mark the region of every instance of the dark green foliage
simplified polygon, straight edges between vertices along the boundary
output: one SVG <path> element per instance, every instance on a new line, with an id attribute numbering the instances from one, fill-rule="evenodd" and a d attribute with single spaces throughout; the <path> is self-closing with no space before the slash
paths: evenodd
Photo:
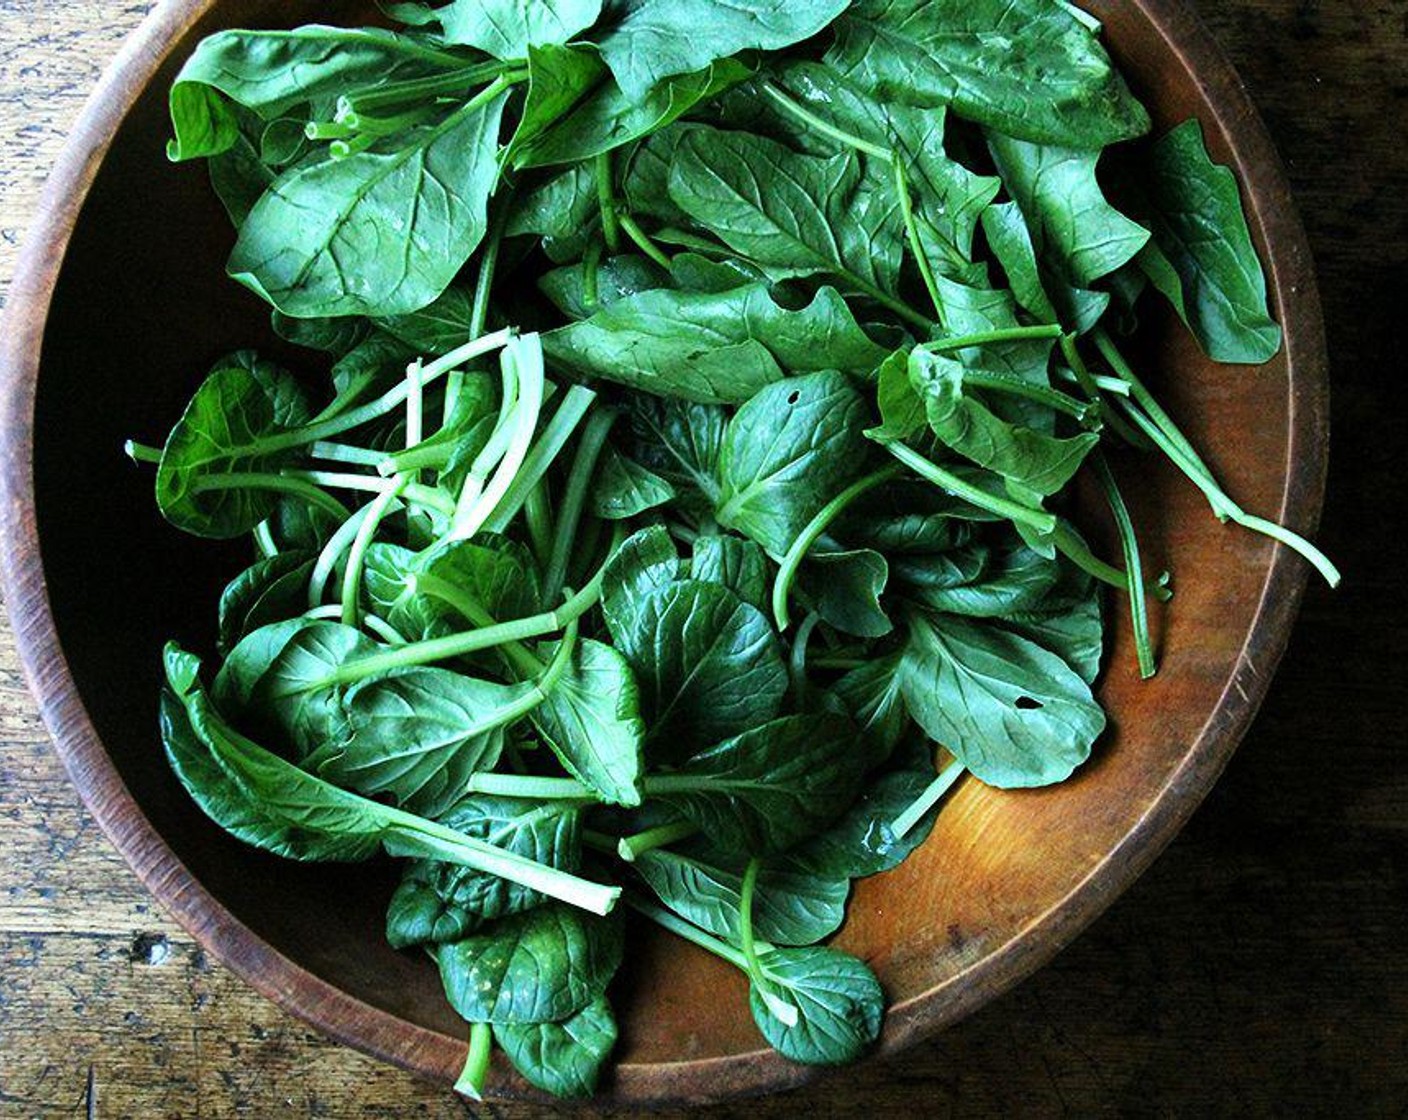
<path id="1" fill-rule="evenodd" d="M 765 1040 L 794 1062 L 829 1065 L 858 1058 L 879 1036 L 885 993 L 865 963 L 820 943 L 841 927 L 852 880 L 889 871 L 921 845 L 960 775 L 1007 789 L 1060 782 L 1095 751 L 1107 719 L 1092 690 L 1102 665 L 1101 583 L 1129 596 L 1141 672 L 1154 670 L 1147 596 L 1166 597 L 1165 578 L 1143 571 L 1134 526 L 1102 454 L 1111 432 L 1163 450 L 1227 518 L 1291 544 L 1334 578 L 1331 565 L 1299 537 L 1237 508 L 1111 341 L 1147 286 L 1166 296 L 1213 358 L 1255 364 L 1281 342 L 1232 172 L 1211 162 L 1196 120 L 1142 143 L 1150 122 L 1101 45 L 1097 23 L 1047 0 L 448 0 L 383 5 L 401 29 L 228 30 L 202 40 L 172 86 L 172 160 L 203 159 L 236 232 L 229 273 L 272 307 L 273 332 L 303 353 L 292 372 L 248 350 L 218 360 L 160 448 L 128 445 L 134 460 L 156 463 L 156 503 L 172 526 L 209 538 L 252 536 L 256 550 L 220 597 L 217 646 L 224 658 L 207 693 L 194 656 L 168 648 L 160 733 L 174 774 L 210 819 L 242 841 L 295 860 L 406 860 L 386 917 L 390 944 L 434 956 L 450 1003 L 475 1026 L 461 1090 L 481 1088 L 495 1042 L 530 1084 L 565 1098 L 591 1095 L 618 1036 L 606 989 L 626 953 L 617 897 L 748 973 L 752 1014 Z M 1076 476 L 1093 470 L 1115 513 L 1124 570 L 1097 556 L 1077 530 Z"/>

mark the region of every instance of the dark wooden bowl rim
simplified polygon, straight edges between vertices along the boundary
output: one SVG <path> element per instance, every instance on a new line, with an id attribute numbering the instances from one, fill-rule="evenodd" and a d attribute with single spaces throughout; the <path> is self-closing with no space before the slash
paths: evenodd
<path id="1" fill-rule="evenodd" d="M 79 118 L 43 193 L 38 216 L 25 244 L 0 331 L 0 417 L 6 449 L 0 473 L 0 555 L 5 563 L 3 587 L 26 676 L 63 763 L 92 814 L 143 882 L 183 927 L 256 990 L 333 1038 L 413 1071 L 443 1079 L 463 1056 L 444 1036 L 360 1001 L 301 967 L 246 928 L 194 878 L 151 825 L 116 771 L 82 703 L 61 649 L 48 598 L 36 527 L 33 468 L 34 406 L 46 316 L 74 226 L 95 175 L 124 117 L 181 35 L 216 0 L 173 0 L 158 6 L 109 67 Z M 1287 549 L 1276 548 L 1240 656 L 1260 671 L 1230 679 L 1198 736 L 1145 815 L 1063 900 L 1026 926 L 1020 935 L 949 980 L 890 1008 L 878 1053 L 890 1055 L 966 1015 L 1045 963 L 1129 886 L 1181 828 L 1220 774 L 1262 701 L 1289 635 L 1306 579 L 1306 567 Z M 1310 269 L 1287 262 L 1309 261 L 1309 251 L 1273 144 L 1231 65 L 1195 14 L 1179 0 L 1140 0 L 1170 50 L 1198 74 L 1211 114 L 1227 132 L 1240 164 L 1249 212 L 1271 248 L 1269 270 L 1292 370 L 1287 474 L 1277 517 L 1307 530 L 1319 521 L 1328 451 L 1326 357 L 1318 296 Z M 606 1101 L 654 1106 L 784 1089 L 809 1080 L 815 1073 L 762 1050 L 728 1057 L 663 1064 L 623 1063 L 616 1071 Z"/>

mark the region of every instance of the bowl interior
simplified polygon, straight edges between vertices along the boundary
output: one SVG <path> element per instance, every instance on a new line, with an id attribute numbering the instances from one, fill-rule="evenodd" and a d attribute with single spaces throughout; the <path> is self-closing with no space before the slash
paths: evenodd
<path id="1" fill-rule="evenodd" d="M 245 560 L 244 548 L 193 540 L 169 528 L 155 511 L 149 470 L 130 467 L 121 453 L 124 438 L 159 442 L 214 358 L 226 350 L 256 344 L 308 369 L 308 354 L 286 351 L 269 333 L 266 308 L 223 275 L 232 235 L 199 167 L 166 162 L 165 91 L 198 36 L 215 27 L 356 21 L 356 4 L 218 3 L 184 34 L 136 102 L 103 162 L 74 230 L 44 333 L 34 441 L 34 490 L 42 558 L 56 629 L 83 703 L 130 797 L 195 881 L 176 875 L 152 886 L 187 921 L 206 891 L 229 912 L 202 933 L 246 975 L 274 963 L 259 985 L 276 997 L 304 973 L 367 1006 L 365 1025 L 331 1022 L 315 984 L 287 1002 L 339 1036 L 432 1073 L 450 1073 L 463 1052 L 464 1027 L 446 1004 L 434 970 L 420 955 L 389 950 L 381 926 L 395 871 L 381 866 L 303 866 L 266 856 L 227 837 L 201 814 L 168 771 L 155 729 L 161 646 L 169 637 L 208 650 L 218 592 Z M 892 1000 L 887 1046 L 962 1014 L 1039 963 L 1086 922 L 1151 858 L 1221 766 L 1270 666 L 1246 657 L 1255 648 L 1274 661 L 1288 619 L 1249 646 L 1274 562 L 1266 540 L 1219 526 L 1195 491 L 1152 457 L 1117 463 L 1140 525 L 1149 568 L 1175 570 L 1178 597 L 1156 616 L 1163 668 L 1152 683 L 1138 682 L 1124 604 L 1110 597 L 1112 642 L 1100 690 L 1114 723 L 1089 765 L 1064 786 L 1005 794 L 968 781 L 954 795 L 926 846 L 897 871 L 857 885 L 839 944 L 873 964 Z M 1144 369 L 1232 494 L 1251 510 L 1282 514 L 1292 473 L 1316 486 L 1321 461 L 1294 460 L 1297 392 L 1320 376 L 1317 323 L 1298 354 L 1297 330 L 1306 305 L 1288 301 L 1284 269 L 1277 269 L 1271 292 L 1291 345 L 1262 368 L 1216 367 L 1205 360 L 1182 328 L 1155 318 L 1138 349 Z M 800 1074 L 763 1050 L 746 1009 L 743 977 L 694 949 L 639 930 L 617 1001 L 624 1018 L 616 1092 L 632 1097 L 684 1096 L 781 1084 Z M 1173 5 L 1099 4 L 1109 40 L 1160 128 L 1199 114 L 1216 159 L 1238 164 L 1245 181 L 1279 184 L 1277 167 L 1246 164 L 1232 136 L 1256 123 L 1211 107 L 1187 57 L 1169 48 L 1155 13 Z M 105 822 L 123 795 L 92 776 L 105 792 L 94 807 Z M 1264 251 L 1271 224 L 1255 210 L 1252 229 Z M 674 1062 L 669 1092 L 649 1072 Z M 240 956 L 260 941 L 277 955 Z"/>

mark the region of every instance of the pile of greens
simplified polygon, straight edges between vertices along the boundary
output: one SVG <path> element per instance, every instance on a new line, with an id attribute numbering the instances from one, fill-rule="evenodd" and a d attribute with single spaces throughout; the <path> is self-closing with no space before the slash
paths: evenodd
<path id="1" fill-rule="evenodd" d="M 1144 288 L 1163 294 L 1214 359 L 1259 364 L 1281 345 L 1231 172 L 1211 162 L 1195 120 L 1142 144 L 1150 122 L 1099 44 L 1098 25 L 1072 5 L 1048 0 L 457 0 L 387 9 L 402 28 L 223 31 L 202 41 L 171 91 L 172 159 L 202 158 L 238 232 L 228 273 L 274 306 L 273 330 L 331 378 L 299 376 L 252 350 L 219 359 L 161 449 L 129 444 L 134 459 L 156 462 L 156 502 L 172 525 L 207 538 L 251 537 L 256 557 L 219 600 L 219 670 L 204 684 L 198 657 L 170 645 L 160 727 L 173 769 L 210 818 L 244 841 L 295 860 L 406 860 L 386 921 L 391 944 L 429 953 L 472 1039 L 461 1089 L 479 1091 L 495 1044 L 531 1083 L 561 1095 L 589 1094 L 618 1034 L 606 991 L 625 954 L 620 902 L 739 967 L 759 1031 L 786 1057 L 811 1064 L 850 1061 L 878 1037 L 884 993 L 866 964 L 823 943 L 841 924 L 851 880 L 892 869 L 926 837 L 944 794 L 963 773 L 1002 789 L 1060 782 L 1088 757 L 1107 720 L 1092 691 L 1102 652 L 1101 585 L 1128 596 L 1141 673 L 1156 669 L 1146 598 L 1167 598 L 1166 579 L 1148 576 L 1106 449 L 1162 451 L 1207 495 L 1215 514 L 1278 538 L 1338 578 L 1311 544 L 1238 508 L 1119 351 Z M 1071 479 L 1084 467 L 1107 501 L 1123 552 L 1118 565 L 1099 558 L 1069 519 Z"/>

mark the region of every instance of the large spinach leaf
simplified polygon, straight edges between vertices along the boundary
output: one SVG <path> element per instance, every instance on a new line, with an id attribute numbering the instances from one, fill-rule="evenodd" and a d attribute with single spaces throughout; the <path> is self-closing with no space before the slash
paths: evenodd
<path id="1" fill-rule="evenodd" d="M 458 941 L 491 919 L 540 905 L 545 898 L 539 891 L 478 870 L 433 860 L 409 861 L 402 881 L 391 899 L 387 916 L 387 939 L 396 948 Z M 455 830 L 531 860 L 566 871 L 576 871 L 581 857 L 581 804 L 567 800 L 543 802 L 478 794 L 462 799 L 440 821 Z"/>
<path id="2" fill-rule="evenodd" d="M 506 95 L 489 90 L 491 96 L 472 99 L 439 122 L 398 133 L 390 150 L 364 151 L 299 167 L 281 176 L 249 213 L 228 263 L 229 274 L 286 313 L 295 317 L 405 314 L 425 306 L 443 292 L 476 248 L 485 231 L 487 202 L 499 176 L 495 157 Z"/>
<path id="3" fill-rule="evenodd" d="M 457 1012 L 468 1021 L 498 1024 L 528 1024 L 560 1021 L 584 1009 L 602 994 L 622 960 L 623 924 L 614 918 L 599 919 L 562 904 L 548 903 L 525 912 L 503 917 L 465 939 L 438 947 L 436 956 L 447 997 Z"/>
<path id="4" fill-rule="evenodd" d="M 863 472 L 868 445 L 864 433 L 869 417 L 863 398 L 846 376 L 835 372 L 821 372 L 768 385 L 738 410 L 728 427 L 717 462 L 721 485 L 716 513 L 719 523 L 750 537 L 775 556 L 783 556 L 795 538 L 831 497 Z"/>
<path id="5" fill-rule="evenodd" d="M 1105 716 L 1084 680 L 1059 657 L 1019 635 L 952 616 L 913 616 L 900 671 L 903 695 L 910 714 L 931 738 L 951 751 L 982 782 L 1004 788 L 1040 786 L 1063 780 L 1088 758 L 1094 741 L 1105 727 Z"/>
<path id="6" fill-rule="evenodd" d="M 400 82 L 451 75 L 472 65 L 473 61 L 410 36 L 375 28 L 342 28 L 314 24 L 290 30 L 228 30 L 204 37 L 183 67 L 171 89 L 169 108 L 175 135 L 167 149 L 171 159 L 182 160 L 219 154 L 233 146 L 239 134 L 238 120 L 231 101 L 258 114 L 265 121 L 275 120 L 292 108 L 315 101 L 327 105 L 352 92 Z"/>
<path id="7" fill-rule="evenodd" d="M 1131 94 L 1091 30 L 1065 6 L 1045 0 L 857 0 L 836 26 L 836 44 L 827 57 L 828 64 L 878 97 L 927 108 L 951 104 L 960 115 L 1013 136 L 1092 149 L 1140 135 L 1149 129 L 1149 116 Z"/>
<path id="8" fill-rule="evenodd" d="M 817 35 L 848 6 L 850 0 L 613 0 L 607 10 L 606 28 L 599 38 L 602 54 L 624 92 L 632 101 L 639 102 L 663 79 L 699 70 L 720 59 L 751 50 L 777 50 Z"/>
<path id="9" fill-rule="evenodd" d="M 249 531 L 271 514 L 278 502 L 279 491 L 260 483 L 288 461 L 292 449 L 270 446 L 271 438 L 288 432 L 309 420 L 309 405 L 298 383 L 278 366 L 249 351 L 241 351 L 220 360 L 197 391 L 167 439 L 156 472 L 156 498 L 163 516 L 178 528 L 204 537 L 231 538 Z"/>
<path id="10" fill-rule="evenodd" d="M 832 948 L 813 947 L 776 949 L 760 956 L 761 971 L 771 985 L 770 996 L 794 1008 L 797 1021 L 788 1025 L 775 1016 L 755 984 L 750 991 L 750 1007 L 755 1021 L 768 1042 L 788 1059 L 808 1064 L 840 1064 L 857 1059 L 879 1036 L 884 1010 L 884 992 L 872 971 L 857 958 Z"/>
<path id="11" fill-rule="evenodd" d="M 647 785 L 648 794 L 662 799 L 700 827 L 713 847 L 725 853 L 762 855 L 783 850 L 828 825 L 842 813 L 853 798 L 855 784 L 865 766 L 865 752 L 858 747 L 856 726 L 846 717 L 827 712 L 782 717 L 759 725 L 685 760 L 675 772 L 652 779 Z"/>
<path id="12" fill-rule="evenodd" d="M 727 291 L 705 293 L 657 289 L 618 299 L 587 320 L 543 335 L 544 348 L 549 358 L 569 368 L 663 396 L 676 396 L 704 403 L 741 403 L 785 374 L 834 369 L 857 374 L 869 373 L 886 353 L 862 331 L 842 298 L 831 288 L 821 288 L 806 306 L 793 310 L 777 303 L 764 284 L 751 284 Z"/>
<path id="13" fill-rule="evenodd" d="M 1134 257 L 1149 239 L 1149 231 L 1116 211 L 1105 198 L 1095 175 L 1099 152 L 1052 145 L 1030 143 L 999 134 L 989 134 L 989 146 L 1006 185 L 1029 225 L 1036 250 L 1074 284 L 1087 285 L 1114 271 Z"/>
<path id="14" fill-rule="evenodd" d="M 626 657 L 640 683 L 652 762 L 672 763 L 700 746 L 763 724 L 777 715 L 787 688 L 787 675 L 775 635 L 765 615 L 721 585 L 693 580 L 680 580 L 636 594 L 605 599 L 604 612 L 615 645 Z"/>
<path id="15" fill-rule="evenodd" d="M 831 935 L 842 923 L 850 879 L 799 868 L 788 854 L 766 860 L 759 873 L 752 916 L 755 935 L 777 945 L 807 945 Z M 742 873 L 671 851 L 657 849 L 641 855 L 633 865 L 665 905 L 698 926 L 735 944 L 739 943 Z"/>
<path id="16" fill-rule="evenodd" d="M 1280 349 L 1281 333 L 1268 311 L 1265 277 L 1251 237 L 1232 170 L 1212 162 L 1205 147 L 1199 122 L 1194 118 L 1172 130 L 1153 145 L 1148 182 L 1154 242 L 1171 268 L 1146 268 L 1151 281 L 1168 297 L 1209 355 L 1217 361 L 1257 364 L 1266 361 Z"/>
<path id="17" fill-rule="evenodd" d="M 695 221 L 743 255 L 784 275 L 830 274 L 851 290 L 882 297 L 893 290 L 899 275 L 903 234 L 899 203 L 893 191 L 866 190 L 860 157 L 851 150 L 827 159 L 798 154 L 775 142 L 752 134 L 696 128 L 681 139 L 671 170 L 668 190 L 673 201 Z"/>

